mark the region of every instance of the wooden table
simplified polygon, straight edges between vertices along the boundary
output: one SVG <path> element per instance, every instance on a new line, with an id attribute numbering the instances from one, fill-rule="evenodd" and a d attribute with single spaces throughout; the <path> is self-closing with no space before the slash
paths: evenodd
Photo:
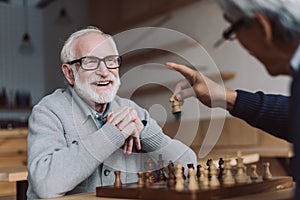
<path id="1" fill-rule="evenodd" d="M 26 194 L 28 186 L 27 177 L 28 174 L 26 166 L 19 166 L 17 167 L 0 167 L 0 181 L 12 182 L 16 182 L 16 189 L 17 193 L 16 194 L 16 199 L 19 200 L 25 200 L 27 199 Z"/>
<path id="2" fill-rule="evenodd" d="M 294 186 L 293 188 L 289 188 L 280 190 L 281 191 L 276 191 L 260 193 L 232 198 L 224 199 L 225 200 L 251 200 L 255 199 L 256 200 L 264 200 L 268 199 L 277 200 L 292 200 L 293 198 L 294 190 Z M 121 199 L 113 198 L 96 197 L 96 193 L 92 192 L 94 193 L 85 193 L 73 195 L 70 195 L 58 198 L 53 198 L 53 200 L 83 200 L 81 199 L 88 200 L 121 200 Z M 122 199 L 122 200 L 126 200 L 124 199 Z"/>

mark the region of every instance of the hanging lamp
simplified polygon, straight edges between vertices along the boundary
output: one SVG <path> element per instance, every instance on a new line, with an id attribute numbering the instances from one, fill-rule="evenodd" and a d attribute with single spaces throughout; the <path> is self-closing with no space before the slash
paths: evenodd
<path id="1" fill-rule="evenodd" d="M 22 34 L 22 38 L 20 46 L 20 53 L 25 54 L 31 54 L 35 51 L 34 50 L 32 43 L 31 37 L 28 30 L 28 11 L 27 0 L 23 0 L 24 20 L 24 31 L 25 29 L 23 36 Z"/>
<path id="2" fill-rule="evenodd" d="M 59 11 L 59 14 L 57 20 L 56 19 L 57 24 L 62 25 L 70 25 L 68 24 L 72 23 L 72 21 L 70 17 L 64 4 L 64 0 L 61 0 L 61 7 Z"/>

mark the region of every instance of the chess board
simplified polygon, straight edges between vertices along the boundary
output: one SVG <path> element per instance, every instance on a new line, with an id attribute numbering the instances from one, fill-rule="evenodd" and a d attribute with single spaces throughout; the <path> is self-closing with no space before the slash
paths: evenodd
<path id="1" fill-rule="evenodd" d="M 153 185 L 146 187 L 145 186 L 141 187 L 136 183 L 128 184 L 124 184 L 120 187 L 109 186 L 99 187 L 96 188 L 96 196 L 99 197 L 124 198 L 132 199 L 159 200 L 165 200 L 169 199 L 176 200 L 193 200 L 218 199 L 234 197 L 264 192 L 273 191 L 289 188 L 293 186 L 293 181 L 292 177 L 286 176 L 279 177 L 273 177 L 272 180 L 262 180 L 261 178 L 255 181 L 250 180 L 246 183 L 242 184 L 235 184 L 231 186 L 221 186 L 214 188 L 209 187 L 205 188 L 201 188 L 196 191 L 189 191 L 186 186 L 183 191 L 177 191 L 173 188 L 168 188 L 166 183 L 154 183 Z"/>

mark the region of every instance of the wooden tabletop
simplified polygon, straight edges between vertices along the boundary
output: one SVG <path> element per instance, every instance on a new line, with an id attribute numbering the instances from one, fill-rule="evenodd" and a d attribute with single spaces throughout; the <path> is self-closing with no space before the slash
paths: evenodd
<path id="1" fill-rule="evenodd" d="M 6 181 L 11 182 L 27 180 L 27 174 L 28 176 L 27 167 L 25 166 L 19 166 L 15 167 L 0 167 L 0 181 Z"/>
<path id="2" fill-rule="evenodd" d="M 279 191 L 266 192 L 249 195 L 242 196 L 228 199 L 223 199 L 226 200 L 254 200 L 252 199 L 259 200 L 264 200 L 268 199 L 277 200 L 293 200 L 294 188 L 286 188 L 288 189 L 277 190 Z M 96 193 L 92 192 L 94 193 L 85 193 L 73 195 L 70 195 L 58 198 L 54 198 L 53 200 L 83 200 L 81 199 L 88 200 L 124 200 L 126 199 L 108 198 L 100 197 L 96 197 Z"/>

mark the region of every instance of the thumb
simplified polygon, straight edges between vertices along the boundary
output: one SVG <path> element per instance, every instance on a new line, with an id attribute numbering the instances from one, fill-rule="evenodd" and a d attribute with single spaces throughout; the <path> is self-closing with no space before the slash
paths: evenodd
<path id="1" fill-rule="evenodd" d="M 184 100 L 185 99 L 191 97 L 196 97 L 196 95 L 194 90 L 191 86 L 190 88 L 184 89 L 177 93 L 175 95 L 178 101 L 179 101 L 183 102 Z"/>

